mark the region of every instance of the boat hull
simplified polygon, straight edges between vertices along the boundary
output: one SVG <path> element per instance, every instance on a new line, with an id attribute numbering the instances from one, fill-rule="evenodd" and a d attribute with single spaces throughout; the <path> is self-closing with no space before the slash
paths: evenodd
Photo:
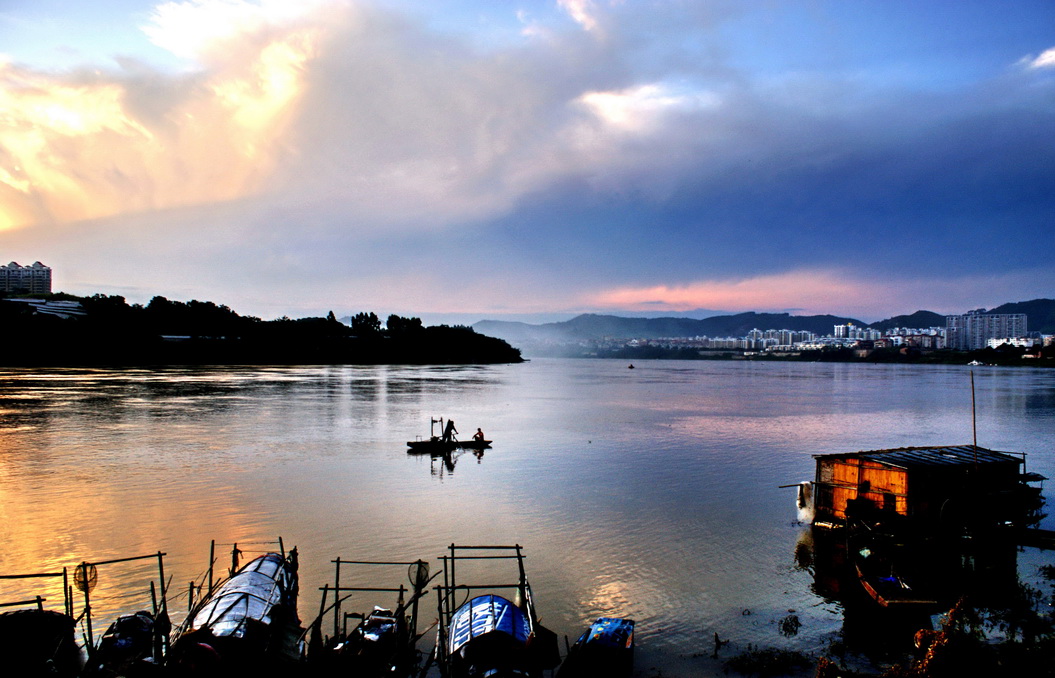
<path id="1" fill-rule="evenodd" d="M 505 598 L 495 595 L 484 595 L 472 599 L 456 611 L 452 617 L 447 642 L 447 654 L 450 658 L 450 677 L 455 678 L 474 678 L 481 676 L 510 678 L 536 675 L 528 651 L 528 641 L 531 635 L 530 625 L 527 617 L 521 609 Z"/>
<path id="2" fill-rule="evenodd" d="M 634 634 L 635 622 L 631 619 L 603 617 L 597 619 L 572 647 L 568 656 L 558 672 L 558 678 L 615 677 L 630 676 L 632 672 L 635 641 Z"/>
<path id="3" fill-rule="evenodd" d="M 407 441 L 408 453 L 440 455 L 448 454 L 457 449 L 467 449 L 482 450 L 490 447 L 492 441 L 488 440 L 476 441 L 478 440 L 462 441 L 445 441 L 438 439 Z"/>
<path id="4" fill-rule="evenodd" d="M 278 667 L 298 662 L 301 654 L 298 640 L 302 631 L 297 614 L 297 595 L 298 585 L 295 549 L 288 560 L 278 553 L 270 553 L 252 560 L 237 573 L 221 585 L 193 612 L 173 649 L 174 665 L 184 673 L 192 675 L 207 674 L 227 668 L 242 671 L 249 667 L 269 674 L 278 673 Z"/>

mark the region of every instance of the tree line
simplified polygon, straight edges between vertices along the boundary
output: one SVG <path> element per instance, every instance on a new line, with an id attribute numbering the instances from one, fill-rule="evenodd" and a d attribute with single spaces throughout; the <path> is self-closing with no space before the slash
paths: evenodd
<path id="1" fill-rule="evenodd" d="M 183 302 L 156 296 L 147 304 L 129 304 L 123 296 L 98 294 L 82 298 L 58 293 L 45 299 L 79 301 L 84 315 L 65 318 L 37 313 L 26 303 L 0 301 L 0 320 L 9 333 L 2 362 L 9 365 L 234 364 L 491 363 L 520 362 L 520 352 L 502 340 L 482 335 L 467 326 L 425 326 L 420 318 L 389 315 L 384 325 L 374 312 L 360 312 L 352 317 L 350 326 L 338 321 L 332 311 L 325 317 L 267 319 L 240 315 L 225 305 L 195 300 Z"/>

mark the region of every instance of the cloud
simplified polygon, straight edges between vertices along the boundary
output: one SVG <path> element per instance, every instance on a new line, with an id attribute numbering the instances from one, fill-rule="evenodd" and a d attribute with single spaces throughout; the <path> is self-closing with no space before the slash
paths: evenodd
<path id="1" fill-rule="evenodd" d="M 604 291 L 587 298 L 586 303 L 604 307 L 636 310 L 657 309 L 684 311 L 699 308 L 784 308 L 797 305 L 806 308 L 829 308 L 834 304 L 857 305 L 871 296 L 870 288 L 862 282 L 831 271 L 793 271 L 784 273 L 731 280 L 714 280 L 694 282 L 682 285 L 657 285 L 645 287 L 622 287 Z"/>
<path id="2" fill-rule="evenodd" d="M 478 221 L 512 209 L 519 199 L 571 174 L 592 173 L 611 157 L 596 150 L 614 130 L 592 130 L 589 149 L 568 144 L 605 109 L 609 122 L 621 106 L 624 135 L 630 119 L 654 118 L 680 101 L 651 85 L 582 97 L 595 60 L 567 69 L 569 80 L 553 82 L 546 74 L 569 52 L 590 48 L 590 42 L 549 41 L 511 52 L 482 55 L 467 43 L 429 33 L 401 17 L 362 4 L 330 0 L 294 4 L 279 1 L 195 0 L 160 4 L 145 29 L 153 42 L 191 61 L 187 71 L 172 75 L 126 61 L 119 72 L 41 73 L 5 64 L 0 95 L 14 122 L 0 131 L 0 189 L 5 199 L 0 229 L 40 223 L 67 223 L 127 213 L 224 202 L 254 196 L 277 205 L 326 205 L 330 214 L 345 214 L 350 228 L 442 228 L 454 222 Z"/>
<path id="3" fill-rule="evenodd" d="M 273 169 L 281 141 L 302 91 L 305 66 L 313 57 L 315 35 L 311 30 L 299 28 L 279 33 L 247 31 L 237 37 L 226 35 L 225 40 L 240 57 L 193 75 L 170 76 L 140 68 L 137 72 L 44 74 L 9 64 L 0 66 L 0 100 L 7 115 L 0 132 L 0 194 L 6 207 L 0 217 L 0 229 L 40 223 L 67 223 L 125 213 L 226 201 L 254 193 Z M 200 12 L 206 4 L 195 3 Z"/>
<path id="4" fill-rule="evenodd" d="M 1036 57 L 1031 56 L 1023 58 L 1020 63 L 1025 65 L 1027 68 L 1036 70 L 1041 69 L 1055 68 L 1055 46 L 1046 50 Z"/>
<path id="5" fill-rule="evenodd" d="M 577 23 L 586 31 L 592 31 L 598 28 L 598 20 L 595 13 L 594 1 L 590 0 L 557 0 L 557 4 Z"/>
<path id="6" fill-rule="evenodd" d="M 785 272 L 739 278 L 704 280 L 684 284 L 610 288 L 584 297 L 582 303 L 586 306 L 600 309 L 647 310 L 659 315 L 665 312 L 686 311 L 701 308 L 740 310 L 778 311 L 793 309 L 796 315 L 831 314 L 859 316 L 873 321 L 922 309 L 943 313 L 958 313 L 979 305 L 994 306 L 1010 301 L 1023 301 L 1021 290 L 1049 288 L 1055 280 L 1055 274 L 1045 270 L 992 274 L 972 274 L 944 277 L 900 275 L 892 278 L 881 275 L 877 277 L 846 269 L 800 269 Z"/>
<path id="7" fill-rule="evenodd" d="M 0 66 L 0 230 L 25 253 L 13 257 L 62 267 L 91 293 L 104 281 L 114 260 L 128 259 L 141 282 L 226 302 L 253 314 L 272 299 L 291 308 L 318 303 L 319 286 L 360 306 L 504 308 L 531 303 L 564 309 L 624 303 L 720 308 L 801 307 L 829 298 L 874 307 L 865 282 L 889 271 L 941 271 L 960 281 L 983 261 L 1022 271 L 1052 259 L 1052 245 L 1037 237 L 1055 218 L 1050 186 L 1055 156 L 1043 133 L 1055 122 L 1049 81 L 1006 72 L 1001 79 L 923 92 L 836 72 L 752 73 L 725 48 L 741 4 L 565 2 L 552 12 L 509 14 L 505 28 L 489 39 L 434 29 L 436 19 L 398 13 L 389 5 L 347 0 L 282 1 L 191 0 L 160 5 L 146 28 L 151 40 L 185 59 L 185 69 L 169 73 L 123 57 L 115 70 L 43 72 L 7 62 Z M 873 274 L 848 276 L 834 269 L 850 261 Z M 518 19 L 530 35 L 514 35 Z M 582 289 L 609 290 L 583 297 Z"/>
<path id="8" fill-rule="evenodd" d="M 148 22 L 142 29 L 152 42 L 175 55 L 199 63 L 230 62 L 233 50 L 237 53 L 244 46 L 273 31 L 283 34 L 301 23 L 313 23 L 312 17 L 333 3 L 322 0 L 303 0 L 293 3 L 282 0 L 262 0 L 258 3 L 244 0 L 189 0 L 182 2 L 165 2 L 155 7 Z"/>
<path id="9" fill-rule="evenodd" d="M 683 111 L 688 112 L 699 109 L 719 106 L 720 100 L 715 94 L 704 92 L 679 93 L 662 83 L 649 83 L 617 91 L 591 91 L 583 94 L 575 101 L 587 109 L 598 119 L 613 129 L 634 132 L 654 131 L 657 125 L 662 124 L 665 113 Z"/>

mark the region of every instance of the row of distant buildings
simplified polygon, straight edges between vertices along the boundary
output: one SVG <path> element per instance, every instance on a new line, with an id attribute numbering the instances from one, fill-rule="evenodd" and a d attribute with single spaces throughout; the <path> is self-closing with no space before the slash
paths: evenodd
<path id="1" fill-rule="evenodd" d="M 1027 314 L 989 314 L 983 308 L 960 315 L 946 316 L 946 326 L 923 328 L 894 327 L 883 331 L 850 323 L 834 326 L 831 334 L 824 336 L 810 332 L 782 329 L 752 330 L 744 337 L 694 337 L 630 340 L 629 346 L 659 346 L 667 348 L 687 348 L 779 352 L 791 352 L 832 348 L 899 348 L 971 350 L 1008 345 L 1019 347 L 1031 347 L 1045 342 L 1045 338 L 1029 333 Z"/>
<path id="2" fill-rule="evenodd" d="M 13 261 L 8 264 L 0 266 L 0 291 L 11 293 L 48 294 L 52 292 L 52 269 L 38 261 L 28 266 L 22 266 Z"/>
<path id="3" fill-rule="evenodd" d="M 964 314 L 946 316 L 946 326 L 923 329 L 894 328 L 883 333 L 870 327 L 862 328 L 851 324 L 835 325 L 833 338 L 857 342 L 864 341 L 882 342 L 898 336 L 903 337 L 900 342 L 895 339 L 893 345 L 907 344 L 923 348 L 962 350 L 974 350 L 1008 344 L 1015 346 L 1032 346 L 1039 337 L 1029 335 L 1027 314 L 999 314 L 987 313 L 985 309 L 977 309 Z"/>

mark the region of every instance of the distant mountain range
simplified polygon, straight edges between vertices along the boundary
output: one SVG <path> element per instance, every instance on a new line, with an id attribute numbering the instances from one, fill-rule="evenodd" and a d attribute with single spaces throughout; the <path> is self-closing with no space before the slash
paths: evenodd
<path id="1" fill-rule="evenodd" d="M 783 329 L 812 332 L 821 335 L 831 334 L 834 326 L 847 323 L 884 330 L 896 327 L 926 328 L 946 325 L 946 315 L 923 310 L 911 314 L 896 316 L 879 322 L 867 323 L 853 318 L 828 315 L 797 316 L 786 313 L 761 313 L 749 312 L 730 315 L 718 315 L 701 319 L 678 317 L 646 318 L 591 314 L 583 314 L 566 321 L 534 325 L 520 322 L 484 320 L 471 326 L 479 333 L 500 338 L 514 345 L 524 346 L 568 343 L 587 340 L 707 336 L 711 337 L 744 336 L 753 329 Z M 1028 315 L 1029 330 L 1055 335 L 1055 299 L 1036 299 L 1031 301 L 1008 303 L 986 311 L 990 313 L 1024 313 Z"/>

